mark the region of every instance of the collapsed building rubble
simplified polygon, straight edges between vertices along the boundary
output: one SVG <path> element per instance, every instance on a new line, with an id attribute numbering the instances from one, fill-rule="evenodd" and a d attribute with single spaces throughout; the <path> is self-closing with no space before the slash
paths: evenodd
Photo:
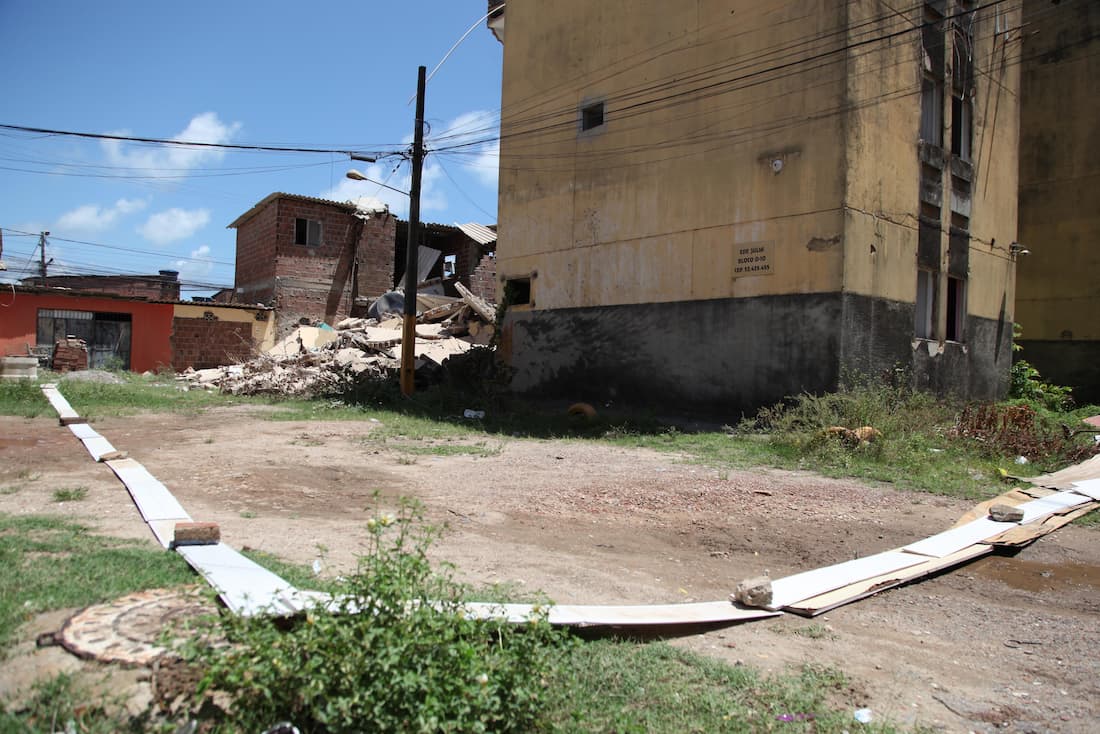
<path id="1" fill-rule="evenodd" d="M 396 380 L 399 372 L 402 337 L 402 319 L 391 313 L 379 313 L 381 318 L 347 318 L 335 325 L 301 326 L 265 353 L 245 363 L 203 370 L 188 370 L 177 377 L 185 389 L 204 388 L 240 395 L 278 395 L 290 397 L 316 397 L 344 395 L 367 383 Z M 462 298 L 433 297 L 417 317 L 415 356 L 418 382 L 432 383 L 441 375 L 444 363 L 454 357 L 476 351 L 492 354 L 496 325 L 494 307 L 467 291 Z"/>

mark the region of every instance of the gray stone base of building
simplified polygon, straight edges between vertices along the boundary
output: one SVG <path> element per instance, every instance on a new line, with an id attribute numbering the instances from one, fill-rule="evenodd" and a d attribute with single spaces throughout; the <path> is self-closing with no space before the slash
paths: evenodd
<path id="1" fill-rule="evenodd" d="M 1005 395 L 1011 358 L 1011 325 L 989 319 L 968 318 L 966 344 L 929 342 L 913 339 L 913 305 L 849 294 L 807 294 L 554 310 L 510 311 L 505 319 L 506 355 L 515 371 L 512 387 L 518 392 L 542 397 L 678 409 L 739 414 L 802 392 L 819 393 L 835 390 L 842 381 L 912 379 L 915 386 L 966 397 L 992 399 Z"/>
<path id="2" fill-rule="evenodd" d="M 1039 371 L 1044 381 L 1073 388 L 1073 398 L 1079 405 L 1100 403 L 1100 341 L 1050 340 L 1021 340 L 1020 345 L 1024 348 L 1016 356 L 1027 361 Z"/>

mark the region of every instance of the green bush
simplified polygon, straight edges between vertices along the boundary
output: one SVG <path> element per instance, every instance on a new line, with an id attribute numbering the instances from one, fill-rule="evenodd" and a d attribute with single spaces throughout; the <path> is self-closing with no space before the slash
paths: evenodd
<path id="1" fill-rule="evenodd" d="M 1039 405 L 1053 411 L 1069 410 L 1074 404 L 1071 388 L 1057 385 L 1043 381 L 1039 371 L 1026 360 L 1016 358 L 1010 369 L 1009 399 L 1025 400 Z M 1012 352 L 1019 353 L 1023 348 L 1018 342 L 1022 334 L 1022 329 L 1018 323 L 1014 323 Z"/>
<path id="2" fill-rule="evenodd" d="M 232 730 L 260 731 L 278 721 L 291 721 L 304 732 L 423 731 L 438 732 L 531 731 L 540 715 L 548 684 L 544 676 L 568 649 L 568 635 L 551 627 L 542 615 L 521 626 L 466 618 L 462 605 L 467 589 L 453 580 L 449 570 L 435 571 L 426 553 L 437 532 L 422 524 L 419 506 L 403 501 L 397 514 L 381 513 L 367 523 L 367 550 L 359 560 L 357 571 L 337 585 L 332 609 L 316 607 L 287 627 L 270 618 L 221 617 L 219 623 L 230 644 L 219 649 L 190 644 L 184 656 L 206 668 L 199 692 L 216 690 L 228 693 L 233 701 L 227 714 Z"/>

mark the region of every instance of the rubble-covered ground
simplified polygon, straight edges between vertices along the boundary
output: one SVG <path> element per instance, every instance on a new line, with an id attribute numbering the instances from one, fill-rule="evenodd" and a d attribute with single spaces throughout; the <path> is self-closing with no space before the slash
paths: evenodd
<path id="1" fill-rule="evenodd" d="M 248 395 L 278 395 L 303 398 L 348 395 L 367 384 L 395 381 L 399 374 L 403 335 L 401 317 L 394 317 L 383 320 L 352 318 L 337 323 L 335 327 L 299 327 L 270 350 L 246 363 L 201 370 L 188 369 L 177 377 L 186 388 L 219 389 L 227 394 Z M 492 313 L 484 303 L 476 310 L 460 299 L 420 314 L 417 320 L 414 350 L 418 383 L 428 383 L 437 379 L 448 360 L 479 350 L 490 350 L 495 330 Z"/>

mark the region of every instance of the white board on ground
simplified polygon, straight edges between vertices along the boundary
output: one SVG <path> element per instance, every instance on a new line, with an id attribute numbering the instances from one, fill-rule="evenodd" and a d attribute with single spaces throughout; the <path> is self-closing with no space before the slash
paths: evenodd
<path id="1" fill-rule="evenodd" d="M 1022 523 L 1029 523 L 1046 515 L 1089 502 L 1089 497 L 1070 491 L 1063 491 L 1027 502 L 1018 506 L 1024 513 Z"/>
<path id="2" fill-rule="evenodd" d="M 79 439 L 83 440 L 86 439 L 100 437 L 100 435 L 89 424 L 70 424 L 67 428 Z"/>
<path id="3" fill-rule="evenodd" d="M 1100 501 L 1100 479 L 1090 479 L 1077 482 L 1074 482 L 1074 491 L 1088 496 L 1095 500 Z"/>
<path id="4" fill-rule="evenodd" d="M 880 592 L 969 561 L 992 552 L 993 546 L 977 544 L 941 558 L 926 558 L 919 564 L 893 572 L 869 578 L 787 606 L 783 610 L 806 616 L 813 616 L 830 611 L 840 606 L 871 596 Z"/>
<path id="5" fill-rule="evenodd" d="M 981 518 L 906 546 L 902 549 L 911 553 L 940 558 L 997 535 L 1016 526 L 1014 522 L 997 522 L 985 518 Z"/>
<path id="6" fill-rule="evenodd" d="M 118 459 L 105 462 L 125 485 L 146 522 L 158 520 L 170 520 L 189 521 L 191 518 L 169 490 L 146 470 L 144 466 L 132 459 Z"/>
<path id="7" fill-rule="evenodd" d="M 42 391 L 47 399 L 55 409 L 60 419 L 66 419 L 79 418 L 79 416 L 54 385 L 42 385 Z"/>
<path id="8" fill-rule="evenodd" d="M 298 608 L 284 601 L 283 595 L 293 596 L 296 591 L 290 583 L 247 558 L 234 549 L 222 543 L 214 545 L 176 547 L 176 551 L 186 559 L 188 563 L 206 579 L 233 612 L 245 616 L 264 614 L 283 614 L 297 612 Z"/>
<path id="9" fill-rule="evenodd" d="M 778 609 L 795 603 L 865 579 L 896 571 L 923 562 L 925 559 L 915 555 L 893 550 L 777 579 L 772 582 L 772 603 L 769 609 Z"/>
<path id="10" fill-rule="evenodd" d="M 94 460 L 99 461 L 101 456 L 114 453 L 116 451 L 112 444 L 107 439 L 99 435 L 93 437 L 82 439 L 82 442 Z"/>

